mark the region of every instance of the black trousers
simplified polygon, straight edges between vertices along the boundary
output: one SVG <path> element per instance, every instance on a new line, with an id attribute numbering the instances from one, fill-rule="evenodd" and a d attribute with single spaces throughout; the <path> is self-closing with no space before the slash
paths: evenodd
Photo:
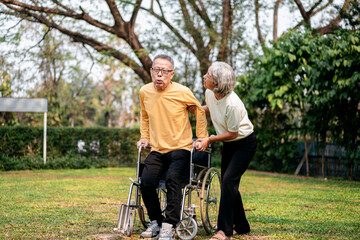
<path id="1" fill-rule="evenodd" d="M 163 154 L 155 151 L 152 151 L 147 157 L 144 162 L 144 168 L 141 177 L 141 191 L 144 203 L 147 209 L 150 221 L 157 220 L 160 227 L 162 222 L 165 222 L 171 224 L 175 227 L 180 220 L 181 202 L 182 198 L 181 185 L 185 171 L 189 169 L 190 159 L 190 151 L 181 149 L 168 152 Z M 165 220 L 162 214 L 158 197 L 156 192 L 159 182 L 166 171 L 167 171 L 165 181 L 167 192 L 167 204 L 165 212 Z"/>
<path id="2" fill-rule="evenodd" d="M 234 230 L 239 233 L 246 233 L 250 231 L 250 226 L 246 218 L 244 209 L 239 189 L 240 179 L 248 167 L 250 162 L 255 154 L 257 142 L 255 133 L 253 133 L 246 138 L 231 142 L 224 142 L 222 151 L 221 172 L 221 197 L 218 220 L 218 229 L 224 231 L 225 235 L 232 236 Z"/>

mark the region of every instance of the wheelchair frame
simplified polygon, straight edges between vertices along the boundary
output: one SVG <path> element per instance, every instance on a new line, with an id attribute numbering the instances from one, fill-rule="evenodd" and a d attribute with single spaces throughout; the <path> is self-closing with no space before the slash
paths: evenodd
<path id="1" fill-rule="evenodd" d="M 182 195 L 182 200 L 180 216 L 180 220 L 176 228 L 176 232 L 179 238 L 186 240 L 192 239 L 196 236 L 199 226 L 203 226 L 205 230 L 208 234 L 214 233 L 217 229 L 217 220 L 219 207 L 221 187 L 221 179 L 220 174 L 216 168 L 210 166 L 211 152 L 211 146 L 206 151 L 208 156 L 207 166 L 198 165 L 193 163 L 193 154 L 195 151 L 194 146 L 191 151 L 190 160 L 190 170 L 189 183 L 183 186 Z M 131 182 L 127 203 L 121 205 L 119 213 L 117 226 L 114 230 L 125 236 L 131 236 L 133 229 L 137 211 L 142 224 L 146 229 L 149 222 L 146 218 L 147 218 L 144 208 L 141 204 L 141 194 L 140 187 L 141 179 L 140 175 L 141 157 L 141 152 L 144 148 L 143 144 L 138 151 L 138 157 L 136 175 L 136 182 L 131 178 L 129 178 Z M 195 209 L 196 205 L 191 202 L 192 191 L 196 191 L 198 196 L 200 199 L 200 208 L 202 224 L 197 220 Z M 160 184 L 157 190 L 162 211 L 164 213 L 166 206 L 166 190 L 164 184 Z M 195 166 L 203 169 L 197 174 L 194 173 Z M 134 200 L 131 200 L 134 186 L 136 186 Z"/>

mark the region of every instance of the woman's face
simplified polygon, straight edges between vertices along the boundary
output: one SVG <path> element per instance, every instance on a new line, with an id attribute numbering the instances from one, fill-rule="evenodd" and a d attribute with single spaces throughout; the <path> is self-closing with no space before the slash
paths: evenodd
<path id="1" fill-rule="evenodd" d="M 204 81 L 204 87 L 207 89 L 212 90 L 217 87 L 213 79 L 209 73 L 208 71 L 203 77 Z"/>

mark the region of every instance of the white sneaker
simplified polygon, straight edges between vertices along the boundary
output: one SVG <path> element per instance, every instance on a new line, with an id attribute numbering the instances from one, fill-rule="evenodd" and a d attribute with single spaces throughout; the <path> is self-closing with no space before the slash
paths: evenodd
<path id="1" fill-rule="evenodd" d="M 159 235 L 158 240 L 174 240 L 175 238 L 175 229 L 174 229 L 172 224 L 166 223 L 162 223 L 162 226 Z"/>
<path id="2" fill-rule="evenodd" d="M 160 231 L 160 228 L 156 220 L 152 220 L 154 221 L 151 221 L 148 227 L 145 231 L 140 234 L 140 237 L 143 238 L 151 238 L 149 239 L 157 237 Z"/>

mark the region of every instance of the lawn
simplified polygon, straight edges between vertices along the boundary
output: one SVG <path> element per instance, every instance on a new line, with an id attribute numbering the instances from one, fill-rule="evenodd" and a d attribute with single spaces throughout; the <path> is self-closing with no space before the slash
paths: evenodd
<path id="1" fill-rule="evenodd" d="M 126 202 L 130 184 L 129 177 L 135 178 L 135 168 L 114 168 L 112 169 L 56 170 L 21 171 L 0 172 L 0 239 L 100 239 L 101 234 L 107 234 L 114 239 L 122 239 L 115 236 L 113 230 L 117 223 L 117 217 L 120 204 Z M 233 237 L 237 239 L 360 239 L 360 183 L 341 180 L 329 180 L 325 181 L 321 179 L 295 177 L 284 175 L 250 171 L 243 176 L 240 188 L 252 231 L 250 235 Z M 209 239 L 201 227 L 195 239 Z M 131 239 L 138 239 L 141 230 L 139 226 Z"/>

